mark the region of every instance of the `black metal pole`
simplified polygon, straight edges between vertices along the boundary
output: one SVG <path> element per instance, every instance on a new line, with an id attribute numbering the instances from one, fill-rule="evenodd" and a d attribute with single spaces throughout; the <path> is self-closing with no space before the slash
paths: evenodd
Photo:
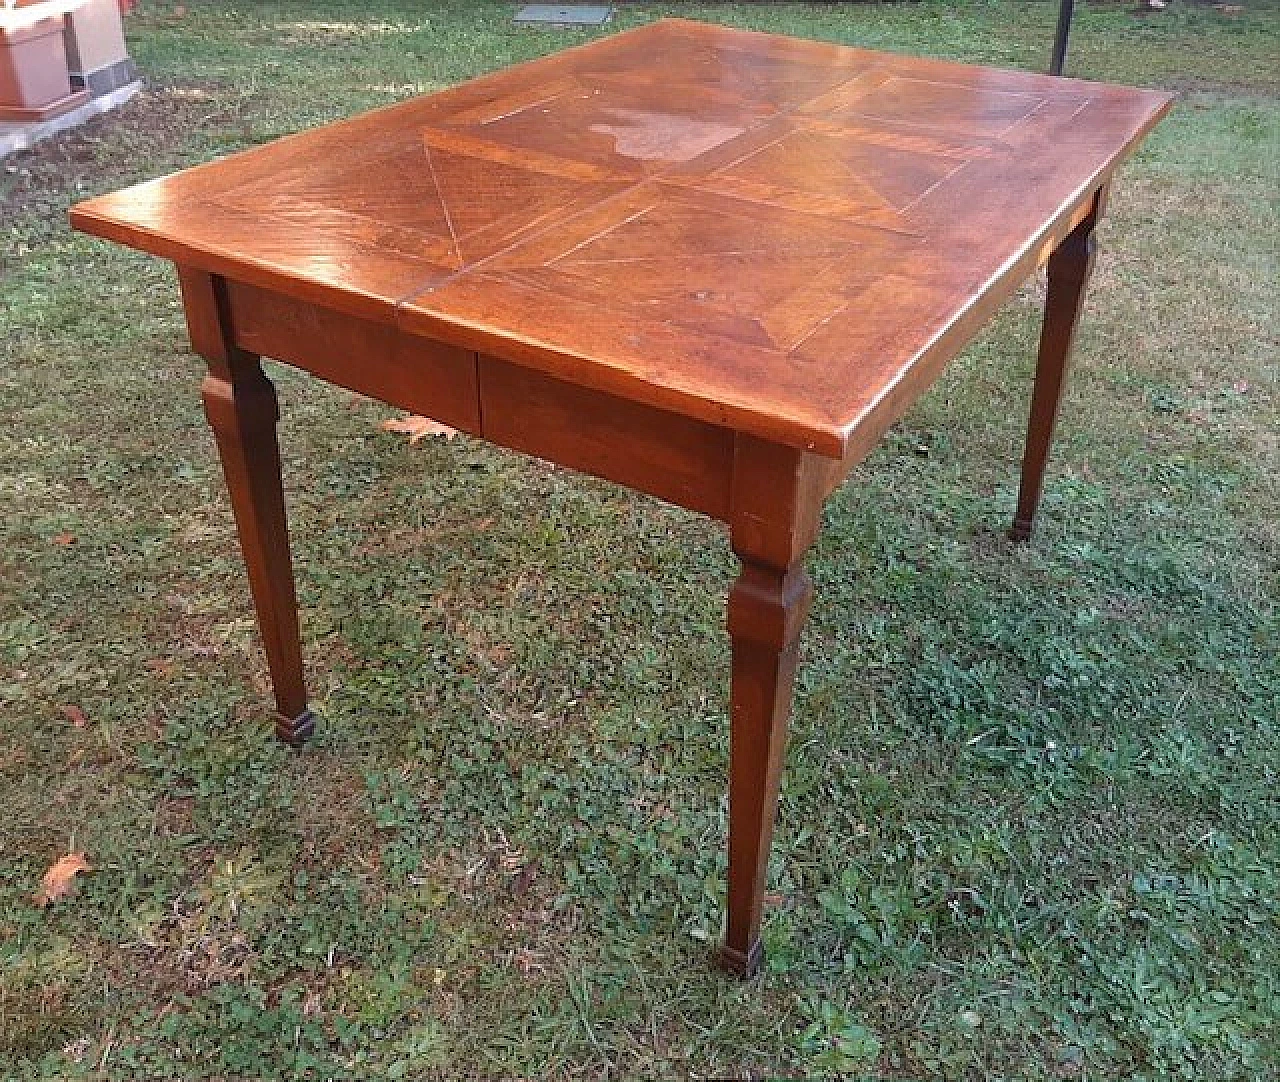
<path id="1" fill-rule="evenodd" d="M 1074 0 L 1061 0 L 1050 68 L 1050 75 L 1060 76 L 1063 71 L 1066 55 L 1074 4 Z"/>

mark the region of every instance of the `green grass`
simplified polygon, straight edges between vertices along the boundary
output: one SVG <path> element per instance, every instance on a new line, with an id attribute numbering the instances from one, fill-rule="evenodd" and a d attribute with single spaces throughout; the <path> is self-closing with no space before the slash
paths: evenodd
<path id="1" fill-rule="evenodd" d="M 1003 539 L 1012 508 L 1042 284 L 1022 291 L 832 500 L 811 563 L 819 593 L 808 629 L 770 883 L 767 975 L 742 985 L 713 969 L 724 877 L 727 646 L 721 608 L 734 567 L 721 530 L 691 514 L 464 439 L 411 446 L 375 427 L 390 411 L 274 365 L 311 685 L 325 724 L 311 749 L 292 755 L 269 738 L 269 694 L 225 498 L 169 267 L 69 232 L 64 211 L 77 198 L 527 57 L 587 35 L 512 30 L 509 5 L 394 2 L 145 4 L 127 25 L 148 94 L 114 116 L 0 166 L 0 1078 L 597 1078 L 1276 1079 L 1280 1025 L 1280 530 L 1276 337 L 1280 7 L 1248 0 L 1237 16 L 1183 0 L 1146 18 L 1110 3 L 1081 10 L 1069 64 L 1075 74 L 1179 89 L 1181 102 L 1125 171 L 1114 195 L 1035 544 L 1016 548 Z M 914 52 L 1043 69 L 1056 10 L 1049 3 L 676 7 L 684 14 Z M 47 864 L 74 846 L 96 866 L 75 897 L 45 912 L 29 902 Z M 653 18 L 658 6 L 627 6 L 615 27 Z"/>

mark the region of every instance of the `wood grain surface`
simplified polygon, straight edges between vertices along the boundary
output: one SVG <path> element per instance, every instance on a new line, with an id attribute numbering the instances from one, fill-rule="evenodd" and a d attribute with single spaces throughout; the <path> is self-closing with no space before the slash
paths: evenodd
<path id="1" fill-rule="evenodd" d="M 675 20 L 666 20 L 78 205 L 71 213 L 75 226 L 210 272 L 552 374 L 574 383 L 834 457 L 845 456 L 861 426 L 879 433 L 905 406 L 899 384 L 927 385 L 968 336 L 952 332 L 985 316 L 1087 211 L 1090 197 L 1170 104 L 1163 93 L 860 50 Z"/>

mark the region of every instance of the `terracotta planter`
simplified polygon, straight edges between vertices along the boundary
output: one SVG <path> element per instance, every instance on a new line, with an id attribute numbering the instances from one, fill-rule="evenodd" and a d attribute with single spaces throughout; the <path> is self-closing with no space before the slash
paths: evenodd
<path id="1" fill-rule="evenodd" d="M 63 34 L 64 18 L 57 15 L 20 28 L 0 30 L 0 121 L 44 119 L 70 108 L 86 98 L 88 94 L 72 94 Z"/>

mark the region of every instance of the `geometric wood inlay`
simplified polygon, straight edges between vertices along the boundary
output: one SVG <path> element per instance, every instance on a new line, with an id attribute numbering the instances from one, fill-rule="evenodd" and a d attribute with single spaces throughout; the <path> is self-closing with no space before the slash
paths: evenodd
<path id="1" fill-rule="evenodd" d="M 931 378 L 956 346 L 951 329 L 990 307 L 1075 219 L 1089 194 L 1167 108 L 1166 97 L 1153 92 L 853 49 L 676 20 L 665 20 L 83 204 L 72 213 L 75 224 L 198 268 L 556 374 L 625 397 L 837 456 L 906 379 Z"/>

